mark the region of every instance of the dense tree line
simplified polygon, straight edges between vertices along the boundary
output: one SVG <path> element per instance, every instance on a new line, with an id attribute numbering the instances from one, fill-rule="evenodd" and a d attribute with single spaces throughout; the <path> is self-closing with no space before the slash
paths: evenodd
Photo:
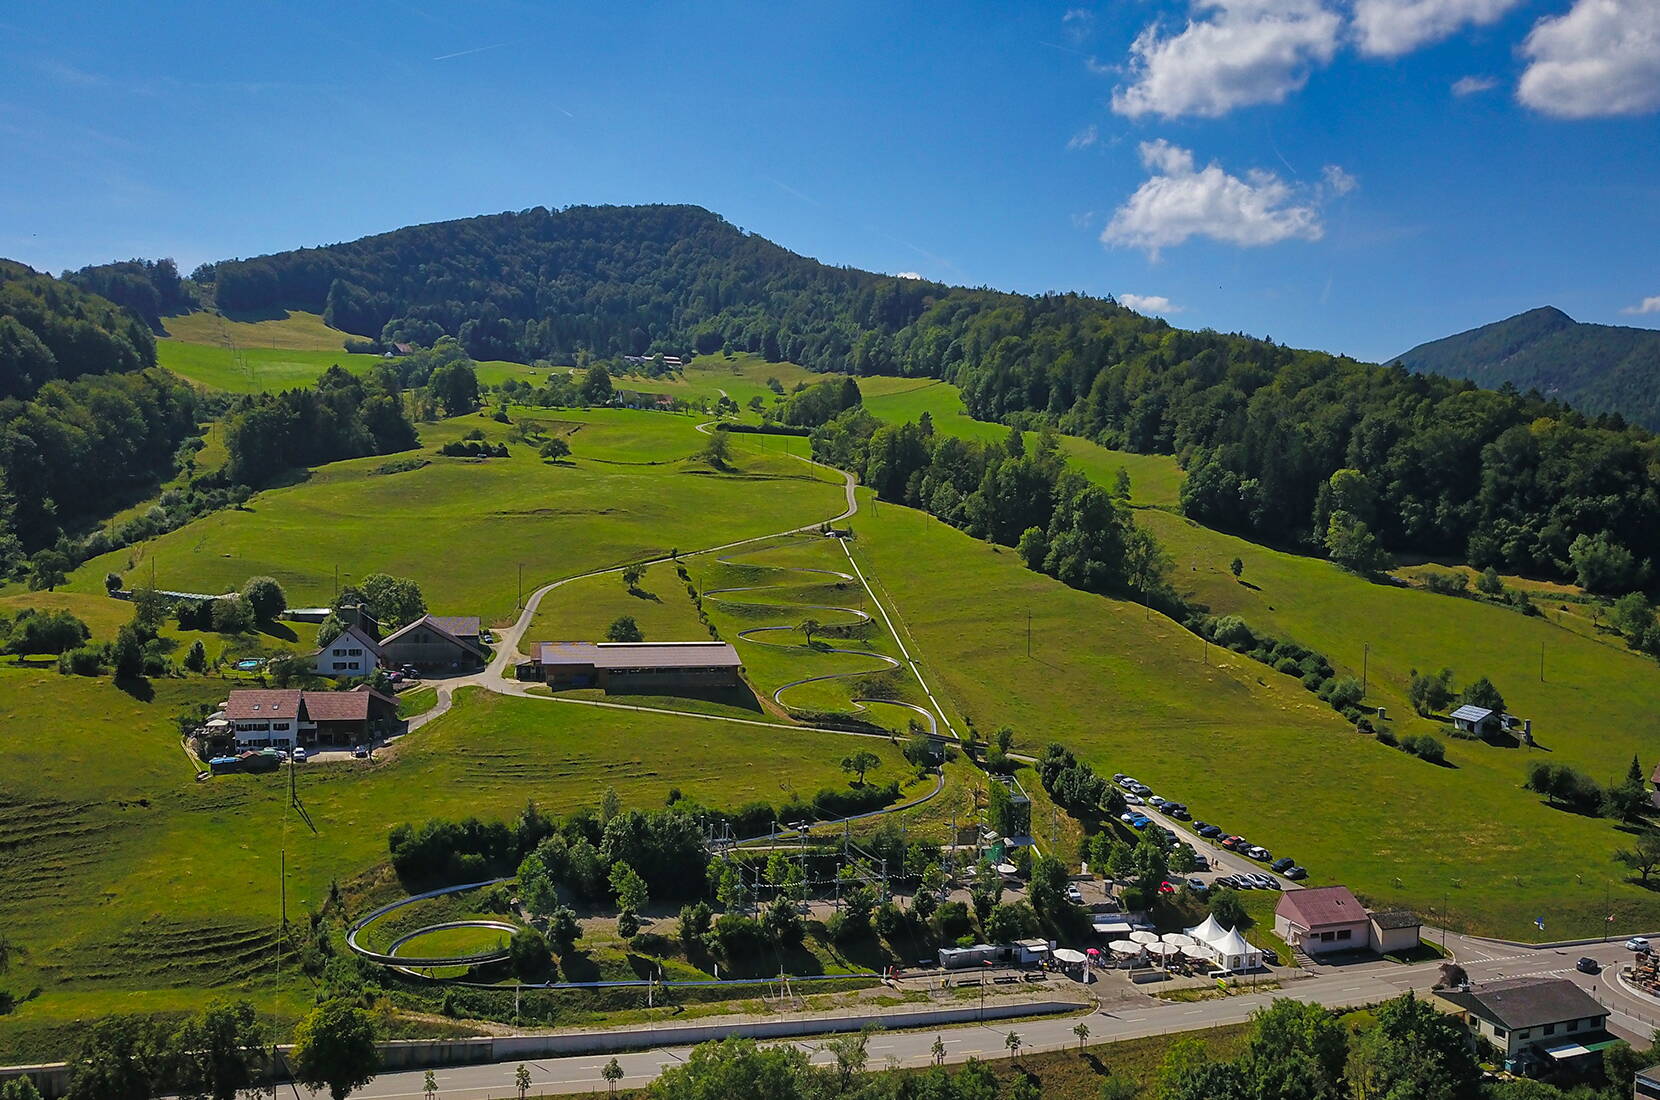
<path id="1" fill-rule="evenodd" d="M 393 453 L 414 447 L 418 440 L 398 395 L 366 383 L 338 366 L 331 366 L 312 388 L 248 396 L 232 407 L 223 424 L 228 457 L 224 475 L 233 482 L 257 487 L 284 470 L 368 455 Z"/>
<path id="2" fill-rule="evenodd" d="M 140 371 L 156 365 L 155 339 L 149 328 L 129 312 L 78 287 L 11 261 L 0 260 L 0 398 L 27 398 L 53 379 L 72 380 L 84 375 Z"/>
<path id="3" fill-rule="evenodd" d="M 153 369 L 131 374 L 90 375 L 71 381 L 51 381 L 29 399 L 0 398 L 0 545 L 13 533 L 26 551 L 49 545 L 77 521 L 100 515 L 137 490 L 173 473 L 181 444 L 198 432 L 196 398 L 190 386 L 164 371 Z"/>
<path id="4" fill-rule="evenodd" d="M 883 499 L 918 507 L 978 538 L 1017 548 L 1028 566 L 1088 592 L 1133 592 L 1149 599 L 1167 599 L 1168 558 L 1155 539 L 1132 520 L 1125 500 L 1094 484 L 1066 465 L 1053 432 L 1043 432 L 1029 454 L 1019 429 L 1012 429 L 1004 442 L 982 443 L 936 434 L 927 415 L 912 424 L 884 425 L 859 406 L 842 413 L 811 436 L 816 459 L 853 471 Z"/>
<path id="5" fill-rule="evenodd" d="M 175 262 L 169 258 L 153 261 L 139 259 L 85 267 L 77 271 L 64 271 L 62 279 L 91 294 L 97 295 L 131 311 L 157 330 L 162 327 L 161 318 L 165 315 L 187 312 L 197 307 L 195 295 L 179 274 Z"/>

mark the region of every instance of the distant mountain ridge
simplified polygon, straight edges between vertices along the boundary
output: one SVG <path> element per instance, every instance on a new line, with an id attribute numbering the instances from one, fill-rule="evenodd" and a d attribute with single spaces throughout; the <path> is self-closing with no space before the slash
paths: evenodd
<path id="1" fill-rule="evenodd" d="M 1509 382 L 1522 391 L 1534 390 L 1592 413 L 1615 413 L 1634 423 L 1660 431 L 1660 330 L 1578 322 L 1556 307 L 1544 306 L 1493 323 L 1416 346 L 1395 359 L 1415 372 L 1466 378 L 1486 388 L 1498 388 Z"/>

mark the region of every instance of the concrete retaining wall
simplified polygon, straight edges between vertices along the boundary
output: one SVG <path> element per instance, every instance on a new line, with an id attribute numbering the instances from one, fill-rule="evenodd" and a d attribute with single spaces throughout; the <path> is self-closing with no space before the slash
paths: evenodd
<path id="1" fill-rule="evenodd" d="M 719 1021 L 675 1026 L 646 1026 L 613 1030 L 440 1040 L 402 1040 L 379 1044 L 384 1072 L 665 1047 L 685 1046 L 737 1036 L 762 1040 L 857 1031 L 868 1026 L 889 1029 L 914 1029 L 969 1023 L 981 1019 L 1005 1019 L 1072 1012 L 1087 1006 L 1077 1002 L 1052 999 L 1028 1002 L 1004 1002 L 987 1005 L 982 1012 L 978 1005 L 867 1013 L 853 1016 L 813 1017 L 723 1023 Z M 47 1100 L 63 1096 L 68 1091 L 69 1075 L 66 1064 L 0 1068 L 0 1079 L 29 1075 Z"/>

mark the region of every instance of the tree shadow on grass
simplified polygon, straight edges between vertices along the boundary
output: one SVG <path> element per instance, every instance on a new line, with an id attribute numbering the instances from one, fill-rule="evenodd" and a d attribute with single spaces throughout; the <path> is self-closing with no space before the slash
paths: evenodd
<path id="1" fill-rule="evenodd" d="M 566 981 L 575 982 L 592 982 L 599 981 L 601 977 L 599 967 L 585 949 L 578 946 L 559 956 L 559 967 Z"/>
<path id="2" fill-rule="evenodd" d="M 132 677 L 124 677 L 118 676 L 113 681 L 116 687 L 140 702 L 148 703 L 154 700 L 155 694 L 153 686 L 148 678 L 142 676 Z"/>
<path id="3" fill-rule="evenodd" d="M 274 621 L 259 623 L 257 630 L 259 634 L 289 642 L 295 642 L 299 639 L 294 629 L 285 623 Z"/>
<path id="4" fill-rule="evenodd" d="M 660 604 L 662 603 L 662 599 L 654 593 L 638 588 L 630 588 L 627 593 L 636 598 Z"/>

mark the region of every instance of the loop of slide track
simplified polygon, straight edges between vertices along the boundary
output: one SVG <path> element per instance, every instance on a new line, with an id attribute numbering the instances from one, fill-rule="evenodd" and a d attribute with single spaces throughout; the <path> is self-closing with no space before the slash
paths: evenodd
<path id="1" fill-rule="evenodd" d="M 425 934 L 459 928 L 480 928 L 512 935 L 522 929 L 519 925 L 506 922 L 480 919 L 443 922 L 408 932 L 390 944 L 385 952 L 377 952 L 358 944 L 357 937 L 367 927 L 387 915 L 403 907 L 428 899 L 490 886 L 509 881 L 506 877 L 486 881 L 441 888 L 401 899 L 379 907 L 355 921 L 348 929 L 346 939 L 348 947 L 355 953 L 368 960 L 409 973 L 414 973 L 413 968 L 468 967 L 502 961 L 510 957 L 510 950 L 505 947 L 464 955 L 433 957 L 411 957 L 395 954 L 400 946 Z"/>
<path id="2" fill-rule="evenodd" d="M 701 594 L 704 599 L 735 606 L 775 609 L 779 615 L 807 611 L 839 613 L 850 617 L 850 621 L 835 625 L 863 625 L 873 621 L 872 616 L 859 608 L 817 603 L 791 603 L 755 602 L 737 598 L 746 593 L 786 593 L 821 577 L 858 585 L 858 577 L 834 569 L 734 560 L 750 555 L 778 549 L 777 545 L 748 546 L 716 557 L 718 564 L 804 575 L 808 578 L 790 583 L 737 586 L 706 590 Z M 786 682 L 772 693 L 773 700 L 787 709 L 794 709 L 783 697 L 787 691 L 809 684 L 860 677 L 904 667 L 902 662 L 888 655 L 868 650 L 846 647 L 826 646 L 817 652 L 867 658 L 879 662 L 878 667 L 808 676 Z M 938 736 L 937 721 L 932 711 L 920 705 L 892 699 L 856 696 L 850 699 L 856 713 L 869 714 L 871 706 L 894 706 L 919 715 L 926 723 L 929 736 Z M 798 627 L 785 624 L 745 628 L 735 635 L 740 641 L 776 648 L 795 648 L 793 644 L 761 637 L 773 633 L 794 634 Z"/>

